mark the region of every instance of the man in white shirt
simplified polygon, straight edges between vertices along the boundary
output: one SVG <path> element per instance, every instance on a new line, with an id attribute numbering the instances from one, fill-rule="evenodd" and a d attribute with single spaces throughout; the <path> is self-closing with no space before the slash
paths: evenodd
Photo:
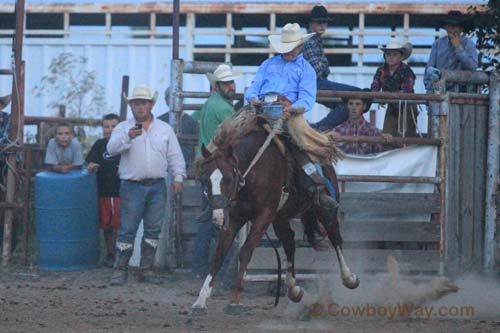
<path id="1" fill-rule="evenodd" d="M 166 193 L 165 175 L 167 171 L 173 175 L 173 191 L 177 193 L 182 191 L 182 180 L 186 176 L 185 163 L 178 141 L 172 128 L 166 123 L 154 117 L 151 112 L 157 95 L 152 96 L 149 87 L 141 85 L 134 88 L 132 96 L 127 99 L 133 113 L 134 117 L 122 122 L 115 128 L 107 145 L 108 154 L 115 155 L 121 154 L 119 173 L 121 181 L 120 190 L 121 203 L 120 208 L 120 215 L 121 223 L 116 242 L 117 253 L 110 285 L 122 285 L 126 282 L 128 263 L 132 254 L 135 235 L 142 218 L 144 225 L 144 234 L 141 245 L 140 277 L 147 280 L 154 275 L 152 269 L 158 241 L 158 236 L 165 217 Z"/>

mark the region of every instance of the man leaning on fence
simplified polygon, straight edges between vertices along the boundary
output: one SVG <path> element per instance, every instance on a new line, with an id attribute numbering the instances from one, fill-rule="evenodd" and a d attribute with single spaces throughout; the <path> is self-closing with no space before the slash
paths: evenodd
<path id="1" fill-rule="evenodd" d="M 173 177 L 173 189 L 175 193 L 182 192 L 183 180 L 186 176 L 185 162 L 177 138 L 171 126 L 164 122 L 155 118 L 152 114 L 152 109 L 158 94 L 151 95 L 150 88 L 144 85 L 135 87 L 131 96 L 127 98 L 134 117 L 118 124 L 114 130 L 107 145 L 108 153 L 112 155 L 121 154 L 119 173 L 121 181 L 120 188 L 120 195 L 121 201 L 120 210 L 121 222 L 116 242 L 116 257 L 113 274 L 111 280 L 111 285 L 123 285 L 127 279 L 128 262 L 132 254 L 135 236 L 139 225 L 142 219 L 144 226 L 144 233 L 141 245 L 140 271 L 138 277 L 139 281 L 160 282 L 153 272 L 153 265 L 158 243 L 158 237 L 163 223 L 165 219 L 167 194 L 165 178 L 167 170 Z"/>
<path id="2" fill-rule="evenodd" d="M 476 70 L 478 66 L 478 51 L 473 41 L 468 37 L 463 35 L 464 30 L 467 28 L 468 20 L 460 11 L 450 11 L 446 17 L 439 24 L 446 30 L 447 35 L 438 39 L 433 43 L 431 53 L 424 74 L 424 83 L 428 92 L 433 90 L 432 84 L 441 78 L 441 70 Z M 457 86 L 452 84 L 445 87 L 449 90 Z M 462 86 L 460 90 L 465 90 Z"/>

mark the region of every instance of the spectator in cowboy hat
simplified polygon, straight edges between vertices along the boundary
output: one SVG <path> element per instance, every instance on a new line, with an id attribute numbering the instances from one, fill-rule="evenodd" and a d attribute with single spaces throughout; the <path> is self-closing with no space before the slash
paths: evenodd
<path id="1" fill-rule="evenodd" d="M 360 88 L 353 86 L 327 80 L 330 73 L 328 60 L 324 53 L 323 45 L 321 36 L 326 32 L 328 24 L 333 21 L 329 15 L 325 7 L 319 5 L 312 8 L 309 19 L 308 32 L 314 33 L 313 37 L 304 43 L 303 52 L 304 58 L 311 64 L 315 71 L 317 76 L 317 90 L 346 91 L 359 91 Z M 348 117 L 348 111 L 343 103 L 324 103 L 327 107 L 331 108 L 331 111 L 322 123 L 313 124 L 312 127 L 316 128 L 325 127 L 333 128 L 345 121 Z"/>
<path id="2" fill-rule="evenodd" d="M 167 171 L 173 178 L 172 186 L 174 194 L 182 191 L 183 180 L 186 176 L 185 163 L 179 143 L 171 126 L 153 116 L 152 109 L 157 97 L 157 93 L 151 94 L 150 88 L 144 84 L 134 87 L 131 97 L 126 98 L 132 110 L 133 117 L 121 122 L 115 127 L 107 144 L 107 152 L 112 156 L 120 155 L 119 175 L 121 180 L 120 187 L 120 225 L 116 241 L 116 251 L 114 269 L 110 285 L 122 285 L 127 282 L 128 272 L 128 263 L 133 251 L 134 241 L 139 224 L 143 219 L 144 233 L 141 245 L 140 269 L 138 276 L 138 281 L 159 282 L 157 274 L 153 270 L 153 264 L 158 244 L 159 234 L 165 218 L 167 195 L 165 178 Z"/>
<path id="3" fill-rule="evenodd" d="M 440 22 L 440 26 L 446 30 L 447 35 L 436 40 L 433 44 L 430 56 L 424 74 L 424 83 L 428 91 L 432 89 L 432 83 L 439 80 L 441 70 L 476 70 L 478 66 L 478 54 L 477 49 L 473 41 L 469 38 L 463 35 L 463 31 L 467 28 L 468 20 L 460 11 L 450 11 L 444 19 Z M 451 85 L 446 88 L 451 89 L 455 85 Z"/>
<path id="4" fill-rule="evenodd" d="M 394 92 L 407 93 L 414 93 L 414 85 L 416 76 L 408 64 L 403 61 L 409 58 L 412 52 L 412 45 L 408 42 L 403 44 L 396 38 L 391 38 L 386 46 L 380 48 L 384 55 L 385 64 L 378 68 L 374 76 L 371 86 L 372 91 Z M 384 121 L 383 131 L 394 136 L 416 136 L 416 124 L 418 111 L 415 105 L 405 106 L 401 107 L 398 103 L 388 104 Z"/>
<path id="5" fill-rule="evenodd" d="M 213 73 L 205 73 L 210 82 L 213 93 L 204 104 L 199 112 L 195 113 L 195 118 L 199 120 L 199 130 L 198 151 L 200 151 L 202 145 L 209 147 L 217 129 L 222 122 L 234 114 L 233 99 L 235 95 L 236 87 L 235 80 L 241 76 L 240 70 L 232 69 L 228 64 L 220 64 Z M 198 219 L 197 233 L 193 251 L 192 270 L 193 277 L 198 278 L 204 278 L 208 271 L 208 264 L 211 244 L 213 240 L 217 239 L 219 232 L 221 226 L 214 223 L 215 221 L 212 217 L 212 212 L 208 206 L 208 201 L 203 193 L 203 213 Z M 220 275 L 224 275 L 229 263 L 234 256 L 236 249 L 234 244 L 225 260 Z M 202 191 L 205 189 L 202 183 Z"/>

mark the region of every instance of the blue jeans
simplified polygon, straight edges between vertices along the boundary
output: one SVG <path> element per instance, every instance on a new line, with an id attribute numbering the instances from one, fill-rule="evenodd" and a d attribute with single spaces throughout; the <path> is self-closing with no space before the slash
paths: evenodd
<path id="1" fill-rule="evenodd" d="M 343 123 L 348 119 L 348 112 L 347 108 L 344 103 L 336 103 L 328 102 L 323 104 L 331 109 L 331 113 L 330 111 L 327 116 L 315 124 L 311 124 L 311 126 L 319 131 L 323 131 L 330 130 Z M 346 91 L 360 91 L 361 89 L 357 87 L 339 83 L 330 81 L 326 79 L 318 80 L 317 85 L 318 90 Z"/>
<path id="2" fill-rule="evenodd" d="M 148 186 L 143 185 L 129 181 L 121 181 L 120 188 L 120 226 L 117 237 L 117 243 L 125 243 L 133 245 L 136 233 L 141 220 L 143 220 L 144 232 L 143 239 L 157 240 L 165 217 L 166 203 L 166 185 L 163 179 L 152 185 Z"/>
<path id="3" fill-rule="evenodd" d="M 204 276 L 208 273 L 210 250 L 212 242 L 217 242 L 219 236 L 220 230 L 216 224 L 212 222 L 211 217 L 204 221 L 198 221 L 197 232 L 194 244 L 192 263 L 192 273 L 195 275 L 199 275 Z M 237 243 L 234 241 L 227 254 L 220 271 L 219 276 L 225 277 L 227 271 L 236 258 L 238 249 L 237 248 Z M 202 208 L 204 212 L 208 208 L 208 201 L 205 195 L 202 193 Z M 203 191 L 203 184 L 202 189 Z"/>
<path id="4" fill-rule="evenodd" d="M 361 89 L 357 87 L 344 84 L 330 81 L 326 79 L 322 79 L 324 80 L 318 80 L 317 83 L 317 89 L 320 90 L 345 91 L 360 91 Z"/>
<path id="5" fill-rule="evenodd" d="M 327 115 L 327 116 L 322 119 L 318 122 L 310 125 L 311 127 L 319 131 L 327 131 L 333 129 L 347 120 L 349 113 L 347 108 L 344 103 L 335 103 L 332 109 Z"/>

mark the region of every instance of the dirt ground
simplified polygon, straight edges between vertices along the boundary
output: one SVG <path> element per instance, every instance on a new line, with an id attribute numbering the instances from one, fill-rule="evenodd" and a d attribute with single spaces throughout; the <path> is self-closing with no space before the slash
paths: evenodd
<path id="1" fill-rule="evenodd" d="M 477 281 L 469 276 L 455 282 L 462 289 L 457 293 L 425 304 L 436 306 L 443 305 L 448 306 L 470 303 L 476 307 L 474 315 L 449 318 L 427 318 L 413 314 L 405 317 L 390 318 L 384 315 L 358 317 L 351 314 L 345 316 L 335 315 L 322 305 L 320 313 L 314 307 L 326 300 L 328 294 L 336 294 L 334 303 L 345 304 L 349 300 L 358 305 L 375 304 L 377 298 L 384 294 L 385 302 L 389 299 L 408 303 L 417 300 L 422 304 L 422 295 L 411 295 L 419 289 L 412 285 L 401 285 L 407 294 L 394 292 L 394 286 L 384 289 L 384 276 L 377 277 L 361 276 L 363 287 L 353 291 L 343 288 L 337 276 L 328 277 L 326 285 L 334 285 L 327 291 L 316 282 L 307 284 L 309 306 L 292 304 L 283 296 L 278 307 L 273 307 L 274 297 L 269 290 L 269 284 L 263 282 L 247 284 L 244 294 L 245 311 L 239 315 L 224 314 L 224 307 L 228 301 L 228 292 L 221 288 L 215 289 L 208 303 L 208 313 L 204 316 L 191 317 L 190 306 L 195 300 L 203 281 L 191 279 L 186 273 L 164 274 L 161 285 L 138 283 L 131 277 L 125 287 L 108 287 L 111 269 L 105 268 L 68 272 L 49 272 L 15 266 L 0 271 L 0 332 L 7 332 L 101 331 L 134 332 L 151 331 L 174 332 L 205 331 L 220 332 L 245 331 L 260 332 L 280 331 L 287 332 L 356 332 L 360 331 L 383 332 L 444 332 L 449 331 L 478 332 L 496 332 L 500 331 L 499 280 Z M 485 299 L 477 289 L 488 295 Z"/>

